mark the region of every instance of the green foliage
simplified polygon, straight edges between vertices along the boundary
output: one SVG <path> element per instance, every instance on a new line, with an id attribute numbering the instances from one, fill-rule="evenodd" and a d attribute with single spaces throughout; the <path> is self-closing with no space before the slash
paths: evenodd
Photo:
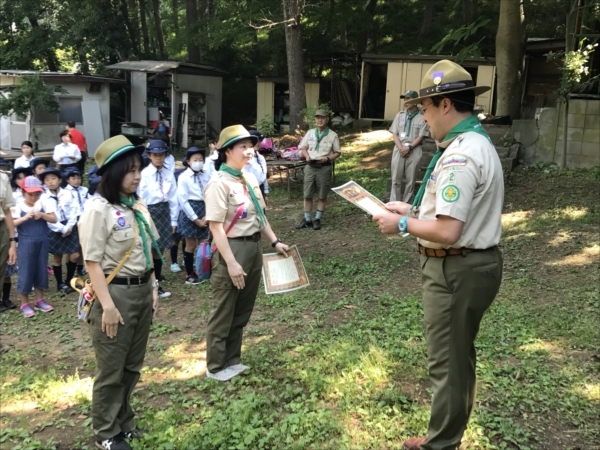
<path id="1" fill-rule="evenodd" d="M 50 112 L 57 113 L 60 109 L 55 94 L 65 94 L 69 92 L 58 86 L 47 86 L 39 76 L 39 75 L 33 76 L 25 76 L 21 78 L 19 83 L 10 93 L 8 99 L 0 94 L 0 115 L 7 116 L 14 114 L 25 116 L 34 108 Z"/>
<path id="2" fill-rule="evenodd" d="M 328 112 L 330 119 L 333 115 L 333 111 L 331 109 L 330 105 L 326 103 L 323 103 L 315 107 L 308 107 L 299 111 L 302 117 L 305 124 L 309 127 L 313 127 L 315 124 L 315 115 L 317 110 L 322 109 Z"/>
<path id="3" fill-rule="evenodd" d="M 546 56 L 549 61 L 562 61 L 561 72 L 561 80 L 558 92 L 560 96 L 564 97 L 573 92 L 578 85 L 588 77 L 589 73 L 589 67 L 588 65 L 591 55 L 595 50 L 598 45 L 597 43 L 585 45 L 586 39 L 582 39 L 577 50 L 566 52 L 549 52 Z"/>
<path id="4" fill-rule="evenodd" d="M 271 116 L 267 115 L 261 119 L 254 125 L 257 131 L 258 131 L 264 136 L 273 136 L 276 132 L 276 126 Z"/>
<path id="5" fill-rule="evenodd" d="M 485 35 L 475 42 L 466 43 L 472 38 L 478 35 L 478 31 L 490 23 L 490 19 L 480 19 L 470 24 L 464 25 L 454 30 L 450 30 L 446 36 L 438 43 L 432 47 L 432 51 L 439 55 L 449 44 L 452 49 L 460 49 L 456 55 L 455 60 L 459 64 L 468 58 L 482 57 L 480 45 L 486 37 Z"/>

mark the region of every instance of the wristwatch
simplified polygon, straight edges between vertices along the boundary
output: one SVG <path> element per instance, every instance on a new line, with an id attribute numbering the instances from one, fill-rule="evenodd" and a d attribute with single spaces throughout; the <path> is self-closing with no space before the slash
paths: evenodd
<path id="1" fill-rule="evenodd" d="M 155 280 L 152 284 L 152 288 L 155 289 L 153 288 L 158 288 L 159 286 L 159 280 Z"/>
<path id="2" fill-rule="evenodd" d="M 409 151 L 412 151 L 413 150 L 413 146 L 411 145 L 408 146 Z"/>
<path id="3" fill-rule="evenodd" d="M 401 234 L 402 233 L 407 233 L 407 223 L 409 216 L 405 216 L 401 218 L 398 223 L 398 228 Z"/>
<path id="4" fill-rule="evenodd" d="M 13 237 L 9 238 L 9 241 L 12 242 L 18 243 L 18 237 Z"/>

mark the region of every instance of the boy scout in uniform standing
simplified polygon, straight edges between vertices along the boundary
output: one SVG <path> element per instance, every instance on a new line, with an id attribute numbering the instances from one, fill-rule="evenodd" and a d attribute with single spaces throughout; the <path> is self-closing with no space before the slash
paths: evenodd
<path id="1" fill-rule="evenodd" d="M 400 201 L 409 202 L 413 195 L 417 174 L 422 156 L 422 149 L 421 145 L 424 139 L 428 134 L 428 128 L 423 116 L 416 105 L 409 100 L 416 99 L 419 95 L 414 91 L 408 91 L 399 97 L 405 100 L 405 109 L 397 114 L 389 130 L 392 134 L 395 145 L 393 150 L 391 167 L 392 181 L 390 196 L 390 201 Z M 404 195 L 402 193 L 402 178 L 406 176 L 406 185 Z"/>
<path id="2" fill-rule="evenodd" d="M 299 148 L 308 163 L 304 170 L 304 217 L 302 222 L 295 228 L 299 229 L 312 227 L 315 231 L 321 229 L 321 220 L 324 210 L 332 176 L 332 162 L 340 156 L 341 152 L 338 134 L 328 128 L 329 116 L 327 111 L 320 109 L 315 113 L 316 128 L 309 130 L 300 143 Z M 315 192 L 319 198 L 315 220 L 310 219 Z"/>
<path id="3" fill-rule="evenodd" d="M 501 234 L 501 219 L 504 191 L 502 167 L 496 150 L 473 112 L 475 96 L 487 91 L 490 87 L 475 87 L 470 74 L 452 61 L 442 60 L 431 67 L 422 80 L 419 96 L 414 102 L 419 102 L 433 138 L 439 141 L 439 148 L 429 166 L 423 183 L 412 205 L 402 202 L 390 202 L 385 206 L 394 213 L 377 214 L 374 218 L 383 234 L 408 233 L 418 238 L 421 261 L 424 314 L 426 325 L 429 373 L 433 388 L 433 400 L 427 438 L 411 438 L 404 442 L 404 448 L 410 450 L 451 450 L 459 446 L 475 401 L 476 375 L 476 350 L 474 344 L 482 318 L 496 296 L 501 284 L 503 261 L 498 245 Z"/>

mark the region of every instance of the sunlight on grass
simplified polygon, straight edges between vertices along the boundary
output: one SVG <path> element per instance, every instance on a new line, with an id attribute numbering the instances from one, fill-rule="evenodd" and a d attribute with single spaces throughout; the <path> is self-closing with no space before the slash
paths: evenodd
<path id="1" fill-rule="evenodd" d="M 578 253 L 574 255 L 569 255 L 559 260 L 553 260 L 545 262 L 546 265 L 553 266 L 579 266 L 595 264 L 599 263 L 600 253 L 600 245 L 597 244 L 590 247 L 587 247 L 583 249 Z"/>
<path id="2" fill-rule="evenodd" d="M 576 393 L 592 402 L 600 402 L 600 383 L 586 383 L 579 386 L 574 387 L 573 390 Z"/>
<path id="3" fill-rule="evenodd" d="M 519 230 L 521 224 L 531 218 L 533 212 L 529 211 L 518 211 L 502 215 L 502 226 L 504 232 L 509 231 Z"/>

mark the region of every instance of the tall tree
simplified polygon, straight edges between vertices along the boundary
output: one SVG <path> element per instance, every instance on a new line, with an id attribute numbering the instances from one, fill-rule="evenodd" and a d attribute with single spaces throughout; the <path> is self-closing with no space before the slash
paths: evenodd
<path id="1" fill-rule="evenodd" d="M 156 38 L 158 45 L 161 59 L 166 59 L 167 57 L 165 50 L 165 41 L 163 32 L 162 21 L 160 11 L 160 0 L 152 0 L 153 6 L 153 12 L 154 20 L 155 24 Z"/>
<path id="2" fill-rule="evenodd" d="M 140 14 L 140 19 L 142 31 L 143 39 L 143 51 L 146 56 L 150 53 L 150 43 L 148 30 L 147 23 L 147 17 L 146 0 L 139 0 Z"/>
<path id="3" fill-rule="evenodd" d="M 288 76 L 290 97 L 290 131 L 293 133 L 298 127 L 304 127 L 300 111 L 306 108 L 306 102 L 304 76 L 304 66 L 302 37 L 300 0 L 283 0 L 283 8 L 285 27 L 285 34 Z"/>
<path id="4" fill-rule="evenodd" d="M 377 0 L 368 0 L 365 6 L 364 10 L 364 14 L 361 21 L 362 26 L 359 32 L 357 46 L 357 52 L 362 53 L 366 51 L 368 46 L 369 33 L 373 31 L 374 17 L 377 4 Z"/>
<path id="5" fill-rule="evenodd" d="M 139 54 L 139 47 L 138 43 L 136 39 L 136 34 L 131 22 L 129 15 L 129 11 L 128 7 L 127 0 L 120 0 L 119 4 L 122 17 L 125 27 L 128 31 L 132 46 L 136 54 Z"/>
<path id="6" fill-rule="evenodd" d="M 201 63 L 201 58 L 200 49 L 197 40 L 197 33 L 196 33 L 198 21 L 198 12 L 196 0 L 186 0 L 186 23 L 187 39 L 188 61 L 192 63 Z"/>
<path id="7" fill-rule="evenodd" d="M 420 38 L 421 37 L 427 34 L 431 27 L 433 22 L 434 2 L 436 0 L 426 0 L 424 11 L 424 16 L 422 25 L 419 34 Z"/>
<path id="8" fill-rule="evenodd" d="M 520 115 L 522 86 L 521 81 L 523 61 L 522 35 L 523 31 L 522 23 L 524 16 L 520 1 L 510 0 L 500 0 L 500 11 L 498 28 L 496 36 L 497 95 L 497 102 L 496 115 L 509 115 L 513 119 L 518 119 Z"/>
<path id="9" fill-rule="evenodd" d="M 477 19 L 478 0 L 462 0 L 463 14 L 463 19 L 465 24 L 469 24 L 475 21 L 476 17 Z M 512 0 L 516 3 L 520 2 L 517 0 Z"/>
<path id="10" fill-rule="evenodd" d="M 177 0 L 172 0 L 172 18 L 174 30 L 177 35 L 179 31 L 179 1 Z"/>

